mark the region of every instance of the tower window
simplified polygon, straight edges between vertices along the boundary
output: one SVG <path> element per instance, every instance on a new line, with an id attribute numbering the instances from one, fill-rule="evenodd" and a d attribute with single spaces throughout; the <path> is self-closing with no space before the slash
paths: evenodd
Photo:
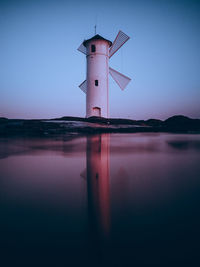
<path id="1" fill-rule="evenodd" d="M 91 45 L 91 52 L 96 52 L 96 48 L 95 45 Z"/>
<path id="2" fill-rule="evenodd" d="M 98 86 L 98 80 L 95 80 L 95 86 Z"/>

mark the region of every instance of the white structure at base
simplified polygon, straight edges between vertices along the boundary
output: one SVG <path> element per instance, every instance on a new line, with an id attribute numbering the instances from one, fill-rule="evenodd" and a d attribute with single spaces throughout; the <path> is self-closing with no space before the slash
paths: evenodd
<path id="1" fill-rule="evenodd" d="M 109 118 L 109 77 L 109 72 L 114 79 L 123 91 L 131 79 L 111 68 L 109 68 L 109 59 L 129 38 L 127 35 L 120 31 L 117 36 L 113 43 L 113 45 L 111 41 L 105 39 L 99 35 L 96 35 L 90 39 L 83 42 L 78 49 L 82 53 L 86 54 L 87 62 L 87 69 L 86 80 L 80 84 L 80 88 L 86 95 L 86 117 L 95 116 Z"/>

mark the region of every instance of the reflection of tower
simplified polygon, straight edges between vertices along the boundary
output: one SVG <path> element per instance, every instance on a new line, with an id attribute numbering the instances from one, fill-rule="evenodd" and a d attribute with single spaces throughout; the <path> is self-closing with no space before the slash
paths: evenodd
<path id="1" fill-rule="evenodd" d="M 110 226 L 110 210 L 109 187 L 109 134 L 104 134 L 100 135 L 91 136 L 87 137 L 87 178 L 88 200 L 89 218 L 91 230 L 96 236 L 96 238 L 103 238 L 107 237 L 109 232 Z"/>

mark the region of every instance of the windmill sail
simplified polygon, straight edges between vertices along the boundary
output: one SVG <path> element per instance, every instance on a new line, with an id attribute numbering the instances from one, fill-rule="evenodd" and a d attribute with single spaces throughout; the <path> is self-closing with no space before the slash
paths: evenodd
<path id="1" fill-rule="evenodd" d="M 81 52 L 86 55 L 86 47 L 82 44 L 84 43 L 82 43 L 77 50 Z"/>
<path id="2" fill-rule="evenodd" d="M 112 77 L 116 82 L 123 91 L 125 88 L 131 80 L 130 78 L 124 75 L 113 69 L 109 67 L 109 72 Z"/>
<path id="3" fill-rule="evenodd" d="M 125 45 L 125 41 L 126 43 L 130 38 L 130 37 L 126 35 L 126 34 L 121 31 L 120 30 L 114 41 L 111 47 L 110 46 L 109 54 L 109 58 L 113 56 L 113 54 L 115 54 L 124 43 Z"/>
<path id="4" fill-rule="evenodd" d="M 80 84 L 79 87 L 85 94 L 87 91 L 87 81 L 86 80 Z"/>

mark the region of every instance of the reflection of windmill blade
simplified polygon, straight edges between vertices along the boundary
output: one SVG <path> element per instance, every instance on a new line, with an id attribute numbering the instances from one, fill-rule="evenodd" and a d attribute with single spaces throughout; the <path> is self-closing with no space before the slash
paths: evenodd
<path id="1" fill-rule="evenodd" d="M 85 168 L 80 174 L 80 175 L 85 181 L 87 178 L 87 170 Z"/>
<path id="2" fill-rule="evenodd" d="M 87 80 L 86 80 L 80 84 L 79 87 L 85 94 L 87 90 Z"/>
<path id="3" fill-rule="evenodd" d="M 82 44 L 84 43 L 82 43 L 77 50 L 85 54 L 86 54 L 86 47 Z"/>
<path id="4" fill-rule="evenodd" d="M 125 88 L 131 80 L 130 78 L 124 75 L 113 69 L 109 67 L 109 73 L 110 73 L 112 77 L 116 82 L 123 91 Z"/>
<path id="5" fill-rule="evenodd" d="M 121 31 L 120 30 L 112 45 L 109 51 L 109 57 L 110 57 L 119 50 L 120 47 L 126 42 L 130 39 L 130 37 L 126 35 L 126 34 Z"/>

